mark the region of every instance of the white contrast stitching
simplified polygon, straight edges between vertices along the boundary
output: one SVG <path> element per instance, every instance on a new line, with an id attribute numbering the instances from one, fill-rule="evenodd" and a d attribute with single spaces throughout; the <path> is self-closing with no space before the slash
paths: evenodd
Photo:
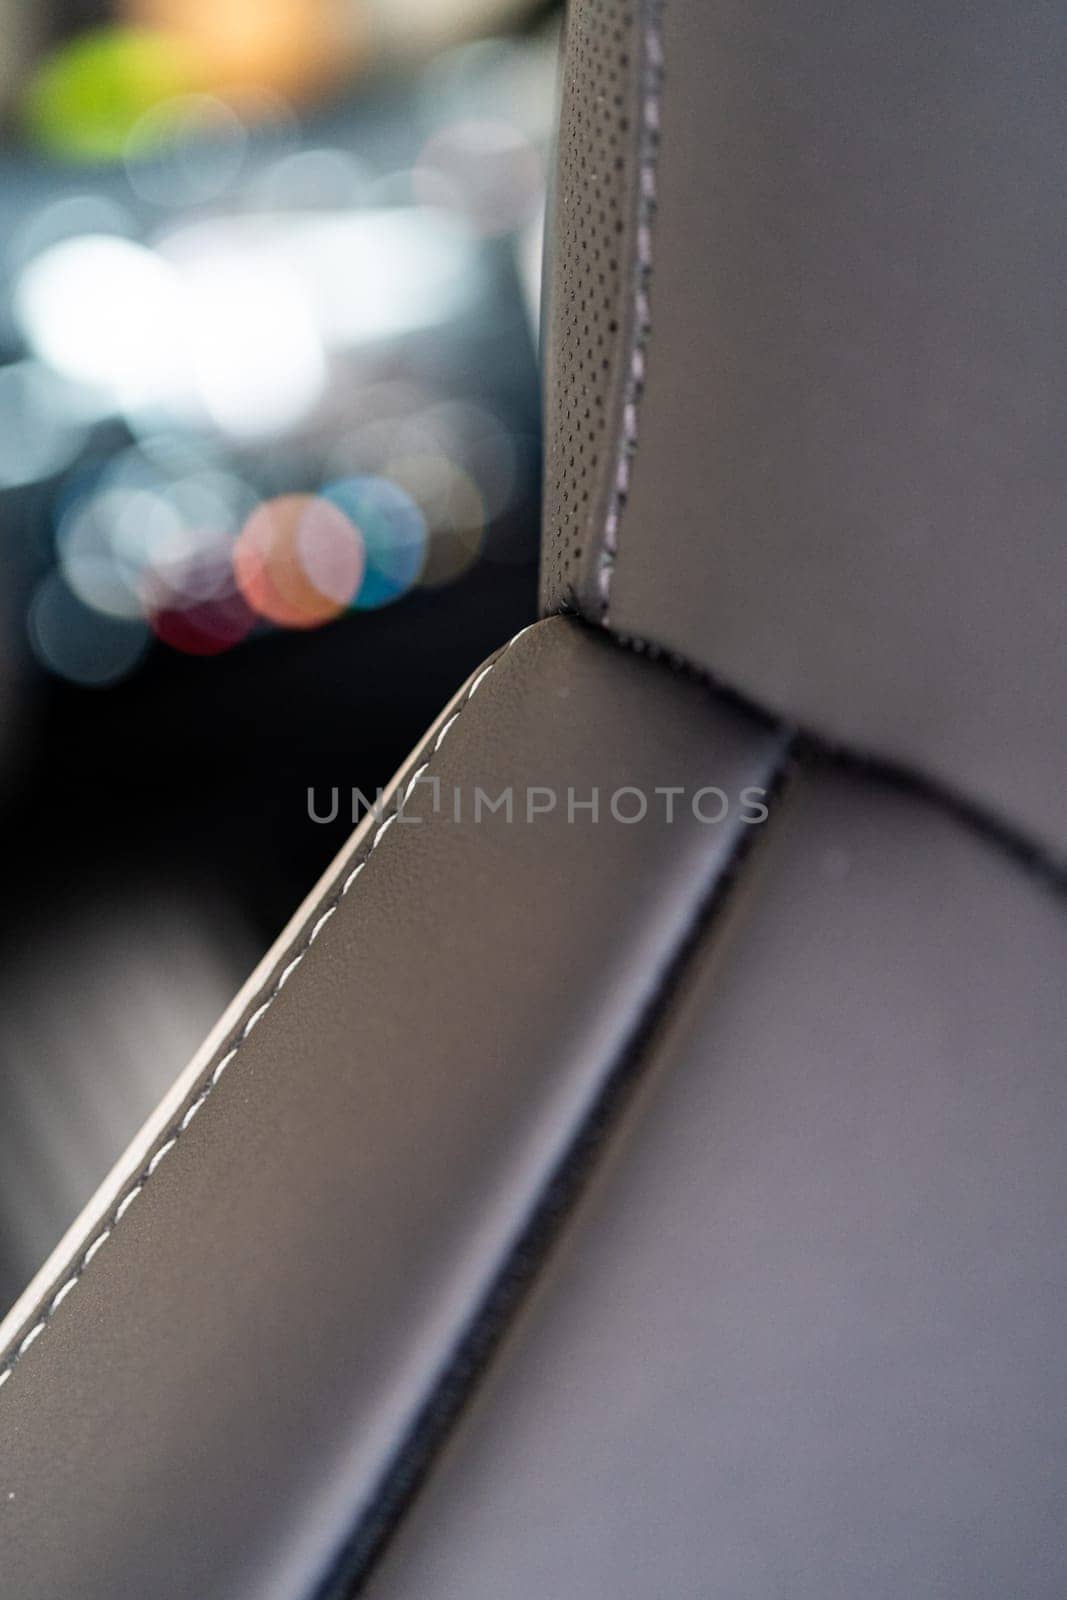
<path id="1" fill-rule="evenodd" d="M 312 943 L 316 940 L 323 928 L 333 916 L 337 909 L 336 903 L 328 909 L 317 921 L 311 931 L 308 943 Z"/>
<path id="2" fill-rule="evenodd" d="M 207 1091 L 205 1090 L 190 1104 L 179 1124 L 179 1131 L 184 1131 L 197 1113 L 207 1096 Z"/>
<path id="3" fill-rule="evenodd" d="M 270 1002 L 269 1000 L 262 1005 L 247 1019 L 240 1037 L 243 1040 L 249 1036 L 261 1018 L 269 1007 Z"/>
<path id="4" fill-rule="evenodd" d="M 378 847 L 388 830 L 396 820 L 396 812 L 389 815 L 382 823 L 376 833 L 371 845 L 372 851 Z"/>
<path id="5" fill-rule="evenodd" d="M 160 1147 L 150 1161 L 147 1168 L 147 1175 L 151 1176 L 159 1164 L 176 1142 L 177 1135 Z"/>
<path id="6" fill-rule="evenodd" d="M 629 492 L 632 464 L 638 441 L 638 414 L 645 381 L 645 349 L 651 330 L 649 291 L 653 263 L 652 226 L 656 203 L 656 164 L 660 125 L 660 95 L 663 61 L 660 33 L 660 0 L 652 0 L 650 18 L 645 30 L 645 62 L 646 80 L 643 93 L 636 240 L 636 283 L 634 295 L 632 348 L 623 401 L 622 434 L 606 516 L 596 575 L 603 625 L 608 626 L 612 583 L 618 550 L 619 527 Z"/>
<path id="7" fill-rule="evenodd" d="M 451 728 L 459 713 L 458 712 L 445 722 L 439 732 L 436 740 L 433 746 L 433 753 L 437 752 Z"/>
<path id="8" fill-rule="evenodd" d="M 334 898 L 316 920 L 301 949 L 285 967 L 264 1000 L 247 1019 L 235 1043 L 217 1063 L 207 1081 L 178 1122 L 164 1132 L 163 1141 L 155 1149 L 131 1186 L 117 1201 L 104 1228 L 87 1247 L 0 1371 L 0 1389 L 8 1381 L 19 1359 L 45 1330 L 64 1299 L 70 1294 L 97 1253 L 113 1233 L 115 1226 L 130 1208 L 168 1153 L 172 1150 L 240 1050 L 243 1043 L 274 1002 L 291 975 L 303 961 L 314 942 L 368 862 L 369 856 L 390 828 L 429 764 L 428 760 L 420 765 L 401 793 L 394 810 L 379 824 L 363 860 L 348 874 Z M 537 623 L 522 629 L 483 667 L 472 681 L 456 711 L 444 723 L 435 738 L 431 753 L 436 753 L 483 681 L 522 637 Z"/>
<path id="9" fill-rule="evenodd" d="M 143 1182 L 138 1184 L 124 1196 L 115 1208 L 115 1222 L 119 1221 L 142 1191 Z"/>
<path id="10" fill-rule="evenodd" d="M 44 1330 L 45 1323 L 39 1322 L 31 1328 L 18 1347 L 18 1354 L 21 1355 L 31 1346 L 36 1339 Z"/>
<path id="11" fill-rule="evenodd" d="M 404 794 L 402 805 L 406 805 L 418 784 L 428 769 L 429 762 L 425 762 L 416 770 L 408 784 Z M 471 695 L 484 676 L 483 672 L 474 682 L 471 688 Z"/>
<path id="12" fill-rule="evenodd" d="M 210 1086 L 214 1087 L 230 1064 L 237 1052 L 236 1047 L 228 1052 L 219 1062 L 215 1068 L 210 1080 Z"/>

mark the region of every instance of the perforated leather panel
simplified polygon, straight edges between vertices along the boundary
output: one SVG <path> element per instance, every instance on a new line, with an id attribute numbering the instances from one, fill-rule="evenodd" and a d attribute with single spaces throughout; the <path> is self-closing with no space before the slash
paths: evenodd
<path id="1" fill-rule="evenodd" d="M 642 84 L 645 69 L 642 0 L 577 0 L 570 8 L 565 45 L 560 130 L 554 197 L 554 237 L 549 264 L 545 476 L 546 520 L 543 591 L 547 611 L 573 602 L 585 564 L 596 559 L 615 478 L 633 344 Z"/>

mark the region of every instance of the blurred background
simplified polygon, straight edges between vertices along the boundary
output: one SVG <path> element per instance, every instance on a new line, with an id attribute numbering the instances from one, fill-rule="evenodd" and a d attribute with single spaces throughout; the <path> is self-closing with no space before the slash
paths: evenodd
<path id="1" fill-rule="evenodd" d="M 351 787 L 373 794 L 469 670 L 535 614 L 540 450 L 537 337 L 541 235 L 559 25 L 556 5 L 517 0 L 0 0 L 0 850 L 0 1303 L 15 1298 L 349 832 Z M 328 826 L 309 817 L 310 786 L 324 815 L 336 785 L 340 812 Z"/>

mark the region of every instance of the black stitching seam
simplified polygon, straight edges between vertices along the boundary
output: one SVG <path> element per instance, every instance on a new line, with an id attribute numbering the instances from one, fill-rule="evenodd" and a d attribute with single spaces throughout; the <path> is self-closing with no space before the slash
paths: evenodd
<path id="1" fill-rule="evenodd" d="M 618 556 L 619 531 L 626 507 L 637 446 L 637 427 L 652 330 L 650 301 L 654 259 L 652 247 L 656 207 L 656 172 L 661 134 L 660 117 L 664 71 L 662 24 L 664 0 L 646 0 L 642 93 L 645 98 L 638 161 L 634 329 L 631 348 L 631 362 L 616 443 L 618 465 L 616 475 L 608 487 L 608 506 L 596 568 L 596 593 L 593 606 L 600 624 L 620 646 L 667 662 L 674 669 L 707 685 L 723 698 L 765 723 L 792 726 L 787 720 L 771 712 L 707 670 L 645 638 L 613 632 L 610 619 L 611 587 Z M 1067 855 L 1058 855 L 1005 817 L 998 816 L 958 790 L 909 766 L 828 738 L 807 726 L 793 725 L 797 735 L 797 754 L 812 756 L 866 776 L 937 805 L 973 833 L 1001 851 L 1057 895 L 1067 891 Z M 564 600 L 553 613 L 590 620 L 573 600 Z"/>
<path id="2" fill-rule="evenodd" d="M 461 1410 L 593 1168 L 599 1150 L 624 1107 L 696 947 L 729 898 L 764 827 L 739 827 L 731 852 L 709 884 L 617 1062 L 610 1069 L 593 1106 L 576 1131 L 566 1154 L 543 1188 L 516 1243 L 508 1253 L 487 1295 L 474 1311 L 463 1336 L 392 1463 L 386 1469 L 372 1507 L 358 1525 L 323 1594 L 348 1595 L 363 1582 Z M 349 858 L 328 892 L 309 915 L 297 940 L 287 949 L 175 1117 L 168 1124 L 97 1230 L 89 1246 L 73 1260 L 20 1345 L 16 1343 L 1 1375 L 10 1376 L 21 1354 L 40 1334 L 168 1151 L 172 1148 L 260 1018 L 277 997 L 290 972 L 303 960 L 321 927 L 330 918 L 401 808 L 426 765 L 481 683 L 524 632 L 524 628 L 474 675 L 451 715 L 422 741 L 396 785 L 396 803 L 355 857 Z M 789 735 L 780 730 L 778 751 L 765 776 L 766 804 L 773 811 L 792 765 Z"/>
<path id="3" fill-rule="evenodd" d="M 855 773 L 937 807 L 982 840 L 1004 854 L 1055 895 L 1067 893 L 1067 857 L 1060 856 L 1005 817 L 999 816 L 958 790 L 909 766 L 828 738 L 807 725 L 788 722 L 706 668 L 646 638 L 605 630 L 617 647 L 664 663 L 678 674 L 708 687 L 719 699 L 768 726 L 787 726 L 793 734 L 793 752 L 798 763 L 808 758 Z M 567 608 L 556 614 L 578 616 Z"/>
<path id="4" fill-rule="evenodd" d="M 716 876 L 626 1048 L 556 1172 L 549 1179 L 522 1232 L 389 1470 L 371 1509 L 359 1525 L 346 1552 L 320 1593 L 319 1600 L 357 1600 L 462 1412 L 593 1171 L 599 1149 L 618 1122 L 642 1074 L 640 1070 L 682 984 L 694 950 L 723 911 L 764 828 L 743 830 L 727 863 Z M 616 648 L 643 655 L 710 689 L 717 698 L 766 728 L 778 728 L 783 740 L 781 753 L 766 783 L 772 818 L 790 777 L 808 758 L 860 773 L 937 807 L 1059 894 L 1067 887 L 1067 868 L 1018 831 L 957 794 L 908 769 L 845 749 L 804 730 L 788 729 L 761 706 L 680 655 L 653 642 L 604 630 Z M 587 627 L 588 620 L 566 607 L 558 612 Z"/>
<path id="5" fill-rule="evenodd" d="M 790 737 L 782 731 L 778 749 L 764 779 L 769 817 L 760 827 L 740 826 L 728 859 L 713 876 L 641 1016 L 554 1173 L 550 1175 L 487 1294 L 475 1309 L 439 1380 L 384 1474 L 373 1504 L 357 1526 L 344 1553 L 319 1591 L 318 1600 L 354 1600 L 362 1593 L 395 1530 L 436 1459 L 595 1169 L 599 1152 L 625 1111 L 688 972 L 693 955 L 732 899 L 752 855 L 767 833 L 795 764 Z"/>

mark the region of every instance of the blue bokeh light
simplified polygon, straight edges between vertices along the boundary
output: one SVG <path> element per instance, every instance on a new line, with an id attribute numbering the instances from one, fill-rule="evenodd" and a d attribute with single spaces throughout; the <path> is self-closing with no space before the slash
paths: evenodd
<path id="1" fill-rule="evenodd" d="M 357 528 L 364 542 L 366 561 L 363 580 L 351 604 L 355 610 L 377 609 L 399 599 L 417 583 L 427 555 L 428 531 L 425 516 L 411 496 L 390 479 L 374 476 L 357 476 L 333 483 L 322 491 L 323 497 L 342 510 Z"/>

